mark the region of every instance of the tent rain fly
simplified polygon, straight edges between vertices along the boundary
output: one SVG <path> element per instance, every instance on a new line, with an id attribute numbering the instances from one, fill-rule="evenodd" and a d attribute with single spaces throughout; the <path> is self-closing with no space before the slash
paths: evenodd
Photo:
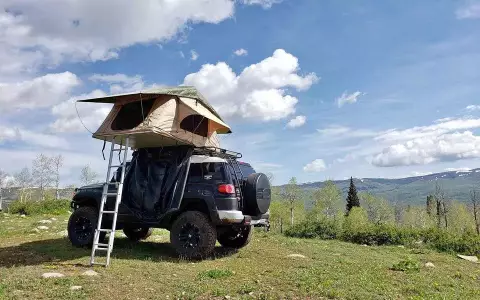
<path id="1" fill-rule="evenodd" d="M 94 138 L 120 144 L 126 136 L 130 137 L 130 144 L 132 148 L 143 148 L 182 145 L 189 145 L 197 147 L 208 146 L 218 147 L 219 143 L 217 135 L 231 133 L 231 129 L 198 91 L 192 86 L 181 86 L 180 87 L 156 88 L 133 93 L 108 96 L 99 98 L 81 100 L 78 102 L 99 103 L 110 103 L 114 105 L 104 121 L 93 135 Z"/>

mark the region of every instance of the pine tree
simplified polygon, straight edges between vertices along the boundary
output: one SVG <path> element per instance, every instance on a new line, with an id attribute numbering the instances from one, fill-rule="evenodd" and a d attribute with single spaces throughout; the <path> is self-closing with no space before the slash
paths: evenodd
<path id="1" fill-rule="evenodd" d="M 347 200 L 346 198 L 347 203 L 346 208 L 347 212 L 346 212 L 348 216 L 348 214 L 353 207 L 360 207 L 360 202 L 359 197 L 358 197 L 356 188 L 353 181 L 353 177 L 351 177 L 349 190 L 348 193 Z"/>

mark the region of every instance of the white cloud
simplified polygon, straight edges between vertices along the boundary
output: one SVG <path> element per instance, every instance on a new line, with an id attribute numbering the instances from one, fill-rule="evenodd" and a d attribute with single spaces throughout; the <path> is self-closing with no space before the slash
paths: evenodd
<path id="1" fill-rule="evenodd" d="M 49 74 L 29 80 L 16 83 L 0 83 L 0 112 L 8 112 L 23 109 L 33 110 L 32 109 L 49 107 L 58 103 L 69 97 L 72 89 L 80 84 L 81 82 L 76 75 L 69 72 L 63 72 L 65 73 Z"/>
<path id="2" fill-rule="evenodd" d="M 465 167 L 459 167 L 455 168 L 447 168 L 444 170 L 448 172 L 452 172 L 454 171 L 458 173 L 464 172 L 468 172 L 471 171 L 471 168 Z"/>
<path id="3" fill-rule="evenodd" d="M 189 24 L 200 23 L 218 23 L 234 15 L 234 0 L 179 0 L 175 1 L 159 0 L 132 1 L 124 0 L 78 0 L 64 1 L 60 0 L 26 1 L 4 0 L 0 6 L 0 35 L 2 42 L 0 46 L 0 70 L 4 72 L 9 70 L 13 72 L 26 71 L 33 69 L 42 64 L 54 65 L 66 60 L 73 61 L 96 61 L 117 58 L 120 49 L 136 44 L 157 43 L 168 41 L 187 30 Z"/>
<path id="4" fill-rule="evenodd" d="M 287 127 L 290 128 L 295 128 L 303 126 L 306 122 L 306 117 L 302 115 L 299 115 L 292 119 L 287 123 Z"/>
<path id="5" fill-rule="evenodd" d="M 282 2 L 284 0 L 242 0 L 243 3 L 249 5 L 259 5 L 263 7 L 265 9 L 269 9 L 274 4 Z"/>
<path id="6" fill-rule="evenodd" d="M 282 119 L 294 113 L 298 99 L 287 94 L 285 89 L 289 87 L 295 88 L 299 91 L 308 90 L 310 86 L 318 81 L 318 77 L 313 73 L 302 76 L 297 74 L 299 67 L 297 58 L 281 49 L 277 49 L 272 56 L 267 58 L 256 64 L 251 65 L 246 68 L 238 75 L 224 62 L 220 62 L 214 65 L 210 64 L 204 64 L 198 72 L 186 75 L 183 84 L 196 86 L 209 100 L 222 116 L 235 116 L 266 121 Z"/>
<path id="7" fill-rule="evenodd" d="M 244 56 L 248 55 L 248 51 L 242 48 L 240 49 L 238 49 L 234 51 L 234 54 L 237 56 Z"/>
<path id="8" fill-rule="evenodd" d="M 351 138 L 370 137 L 374 136 L 378 134 L 378 132 L 372 130 L 366 129 L 356 129 L 344 126 L 338 125 L 332 125 L 325 128 L 316 130 L 324 137 L 342 139 Z"/>
<path id="9" fill-rule="evenodd" d="M 50 126 L 51 130 L 58 133 L 67 133 L 65 132 L 73 133 L 84 132 L 86 131 L 85 126 L 90 131 L 95 131 L 100 125 L 109 112 L 112 106 L 111 104 L 87 103 L 76 103 L 77 100 L 84 99 L 102 97 L 106 95 L 106 93 L 100 90 L 95 90 L 90 93 L 73 97 L 66 101 L 52 107 L 51 112 L 57 118 Z"/>
<path id="10" fill-rule="evenodd" d="M 439 161 L 451 161 L 469 158 L 476 158 L 480 157 L 480 137 L 475 135 L 470 131 L 466 131 L 462 133 L 457 132 L 453 133 L 444 134 L 436 136 L 426 136 L 413 139 L 406 142 L 392 145 L 386 148 L 380 153 L 373 157 L 372 163 L 377 166 L 387 167 L 407 165 L 414 165 L 427 164 Z"/>
<path id="11" fill-rule="evenodd" d="M 185 53 L 184 55 L 183 51 L 179 51 L 179 53 L 181 57 L 181 58 L 185 58 Z"/>
<path id="12" fill-rule="evenodd" d="M 306 172 L 320 172 L 326 170 L 327 167 L 326 166 L 325 162 L 321 159 L 315 159 L 315 160 L 308 164 L 304 166 L 303 170 Z"/>
<path id="13" fill-rule="evenodd" d="M 365 94 L 363 92 L 357 91 L 351 94 L 348 94 L 348 92 L 346 90 L 340 97 L 336 99 L 336 104 L 337 102 L 338 107 L 342 107 L 343 105 L 347 103 L 350 104 L 356 103 L 359 97 Z"/>
<path id="14" fill-rule="evenodd" d="M 466 107 L 466 110 L 469 111 L 473 111 L 480 110 L 480 105 L 470 105 Z"/>
<path id="15" fill-rule="evenodd" d="M 436 137 L 442 134 L 458 130 L 463 130 L 467 129 L 480 128 L 480 119 L 467 118 L 463 119 L 458 119 L 446 118 L 445 121 L 437 120 L 436 124 L 425 126 L 418 126 L 403 130 L 392 129 L 384 132 L 375 137 L 375 140 L 380 141 L 393 143 L 396 142 L 400 142 L 420 138 L 427 138 Z"/>
<path id="16" fill-rule="evenodd" d="M 191 55 L 190 59 L 193 61 L 195 61 L 199 58 L 199 54 L 194 50 L 192 50 L 190 51 Z"/>
<path id="17" fill-rule="evenodd" d="M 20 128 L 14 128 L 0 125 L 0 144 L 5 141 L 17 142 L 21 142 L 25 144 L 30 145 L 37 146 L 45 148 L 53 148 L 68 149 L 70 144 L 64 139 L 53 135 L 36 132 Z"/>
<path id="18" fill-rule="evenodd" d="M 145 85 L 141 76 L 137 75 L 133 76 L 124 75 L 126 74 L 116 73 L 118 74 L 95 74 L 89 77 L 89 80 L 96 82 L 101 82 L 109 84 L 110 94 L 118 94 L 138 91 L 144 89 Z"/>
<path id="19" fill-rule="evenodd" d="M 480 18 L 480 2 L 478 1 L 468 1 L 466 4 L 456 10 L 455 14 L 458 19 L 473 19 Z"/>

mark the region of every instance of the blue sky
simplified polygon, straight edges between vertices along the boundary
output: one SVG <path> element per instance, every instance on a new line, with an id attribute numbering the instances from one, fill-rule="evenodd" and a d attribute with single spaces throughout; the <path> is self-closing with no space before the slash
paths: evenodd
<path id="1" fill-rule="evenodd" d="M 41 5 L 34 1 L 17 2 L 5 0 L 0 5 L 0 168 L 11 175 L 30 163 L 38 153 L 63 154 L 62 184 L 78 183 L 80 168 L 88 164 L 104 177 L 105 165 L 100 152 L 102 144 L 92 139 L 77 119 L 74 101 L 89 96 L 131 91 L 157 85 L 194 84 L 207 97 L 232 128 L 233 134 L 222 139 L 222 146 L 238 151 L 261 172 L 273 172 L 276 184 L 284 183 L 294 175 L 301 182 L 358 177 L 401 177 L 439 171 L 480 167 L 480 1 L 400 1 L 254 0 L 181 0 L 175 2 L 154 0 L 132 3 L 128 1 L 71 1 L 69 6 L 56 0 L 47 0 Z M 89 130 L 95 130 L 108 110 L 106 106 L 78 104 L 80 116 Z"/>

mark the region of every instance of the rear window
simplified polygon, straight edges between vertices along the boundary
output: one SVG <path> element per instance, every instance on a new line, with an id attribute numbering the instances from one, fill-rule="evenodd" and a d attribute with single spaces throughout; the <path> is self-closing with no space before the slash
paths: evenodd
<path id="1" fill-rule="evenodd" d="M 240 167 L 241 170 L 244 177 L 248 177 L 251 174 L 255 173 L 255 171 L 250 165 L 246 164 L 239 163 Z"/>
<path id="2" fill-rule="evenodd" d="M 189 175 L 188 178 L 188 182 L 194 182 L 215 181 L 225 181 L 225 176 L 224 167 L 223 163 L 217 162 L 210 162 L 208 163 L 194 163 L 190 165 Z"/>

